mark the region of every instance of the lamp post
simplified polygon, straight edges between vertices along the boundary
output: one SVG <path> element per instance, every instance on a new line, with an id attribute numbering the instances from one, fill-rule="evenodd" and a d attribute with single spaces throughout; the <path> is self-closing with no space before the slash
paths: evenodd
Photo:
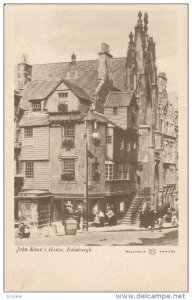
<path id="1" fill-rule="evenodd" d="M 84 231 L 88 231 L 88 218 L 89 214 L 88 197 L 88 154 L 87 137 L 87 120 L 85 120 L 85 124 L 84 141 L 85 152 L 84 155 L 85 164 L 84 173 L 84 199 L 83 216 L 83 229 Z"/>

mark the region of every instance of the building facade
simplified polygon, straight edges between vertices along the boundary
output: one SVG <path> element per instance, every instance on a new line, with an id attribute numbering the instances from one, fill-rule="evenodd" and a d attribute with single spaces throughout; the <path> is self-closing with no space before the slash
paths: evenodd
<path id="1" fill-rule="evenodd" d="M 137 221 L 139 210 L 146 205 L 158 208 L 168 205 L 174 208 L 177 197 L 177 140 L 178 134 L 177 115 L 167 95 L 166 85 L 167 79 L 164 73 L 157 74 L 155 47 L 155 43 L 152 38 L 148 36 L 148 16 L 139 13 L 134 35 L 130 32 L 127 57 L 115 58 L 111 55 L 107 44 L 102 43 L 101 50 L 98 54 L 98 59 L 89 61 L 78 61 L 73 52 L 70 62 L 53 64 L 29 65 L 27 58 L 24 54 L 21 61 L 16 68 L 16 85 L 22 94 L 21 105 L 25 112 L 19 123 L 21 149 L 18 155 L 19 168 L 18 172 L 23 179 L 22 191 L 15 198 L 19 218 L 28 222 L 32 225 L 42 226 L 47 225 L 52 221 L 62 221 L 65 203 L 73 205 L 74 210 L 80 205 L 85 205 L 85 190 L 88 189 L 88 201 L 89 219 L 92 219 L 93 208 L 105 211 L 107 207 L 111 206 L 118 216 L 119 222 L 133 224 Z"/>

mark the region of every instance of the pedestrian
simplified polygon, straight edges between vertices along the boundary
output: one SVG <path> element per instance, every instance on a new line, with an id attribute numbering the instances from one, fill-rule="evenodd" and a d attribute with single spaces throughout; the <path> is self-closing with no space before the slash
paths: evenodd
<path id="1" fill-rule="evenodd" d="M 77 210 L 77 214 L 78 218 L 77 219 L 78 224 L 76 225 L 78 225 L 78 229 L 82 229 L 83 217 L 83 209 L 81 205 L 78 205 Z"/>
<path id="2" fill-rule="evenodd" d="M 140 227 L 144 227 L 144 213 L 143 209 L 142 209 L 139 214 L 140 226 Z"/>
<path id="3" fill-rule="evenodd" d="M 98 214 L 101 228 L 102 227 L 104 227 L 104 223 L 105 219 L 104 213 L 100 210 L 99 209 Z"/>
<path id="4" fill-rule="evenodd" d="M 155 225 L 156 216 L 156 212 L 154 210 L 150 209 L 149 213 L 150 219 L 149 217 L 150 221 L 151 231 L 153 232 Z"/>
<path id="5" fill-rule="evenodd" d="M 21 223 L 20 224 L 19 229 L 19 233 L 20 239 L 22 239 L 24 235 L 24 230 L 25 226 L 23 222 Z"/>
<path id="6" fill-rule="evenodd" d="M 66 203 L 65 203 L 63 211 L 63 225 L 65 225 L 65 221 L 68 219 L 69 215 L 69 211 Z"/>
<path id="7" fill-rule="evenodd" d="M 26 225 L 24 225 L 24 229 L 23 236 L 25 238 L 29 238 L 30 234 L 30 231 L 28 226 Z"/>
<path id="8" fill-rule="evenodd" d="M 106 214 L 108 218 L 109 225 L 111 226 L 116 225 L 116 217 L 112 209 L 113 208 L 108 208 L 108 210 Z"/>
<path id="9" fill-rule="evenodd" d="M 97 228 L 98 227 L 100 226 L 100 221 L 98 212 L 95 213 L 94 224 Z"/>
<path id="10" fill-rule="evenodd" d="M 160 233 L 161 232 L 163 227 L 164 217 L 161 215 L 159 215 L 157 219 L 159 228 Z"/>
<path id="11" fill-rule="evenodd" d="M 174 226 L 178 227 L 178 221 L 177 217 L 176 212 L 175 212 L 172 217 L 171 223 L 172 221 L 172 226 Z"/>

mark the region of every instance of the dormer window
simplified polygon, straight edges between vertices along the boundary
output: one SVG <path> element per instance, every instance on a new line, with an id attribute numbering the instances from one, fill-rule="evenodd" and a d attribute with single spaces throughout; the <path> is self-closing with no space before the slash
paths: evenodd
<path id="1" fill-rule="evenodd" d="M 59 93 L 59 98 L 58 111 L 68 111 L 68 92 L 62 92 L 64 93 Z"/>
<path id="2" fill-rule="evenodd" d="M 41 111 L 41 101 L 36 101 L 32 102 L 32 111 L 34 112 Z"/>

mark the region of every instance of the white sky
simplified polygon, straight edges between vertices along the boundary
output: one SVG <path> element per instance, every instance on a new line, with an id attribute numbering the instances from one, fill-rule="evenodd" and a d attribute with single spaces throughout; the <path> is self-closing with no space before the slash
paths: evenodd
<path id="1" fill-rule="evenodd" d="M 73 50 L 77 56 L 77 60 L 96 59 L 102 41 L 109 44 L 111 53 L 114 57 L 119 57 L 126 56 L 129 31 L 133 31 L 137 21 L 137 14 L 140 9 L 143 13 L 147 11 L 149 18 L 148 31 L 149 35 L 153 37 L 156 42 L 156 51 L 158 71 L 166 71 L 168 79 L 168 90 L 177 90 L 178 70 L 179 70 L 178 59 L 178 39 L 177 16 L 177 10 L 162 8 L 158 6 L 147 6 L 143 7 L 130 5 L 110 6 L 81 6 L 81 7 L 65 5 L 46 6 L 31 5 L 19 6 L 15 9 L 15 54 L 16 64 L 20 59 L 21 53 L 27 53 L 31 64 L 69 61 Z"/>

